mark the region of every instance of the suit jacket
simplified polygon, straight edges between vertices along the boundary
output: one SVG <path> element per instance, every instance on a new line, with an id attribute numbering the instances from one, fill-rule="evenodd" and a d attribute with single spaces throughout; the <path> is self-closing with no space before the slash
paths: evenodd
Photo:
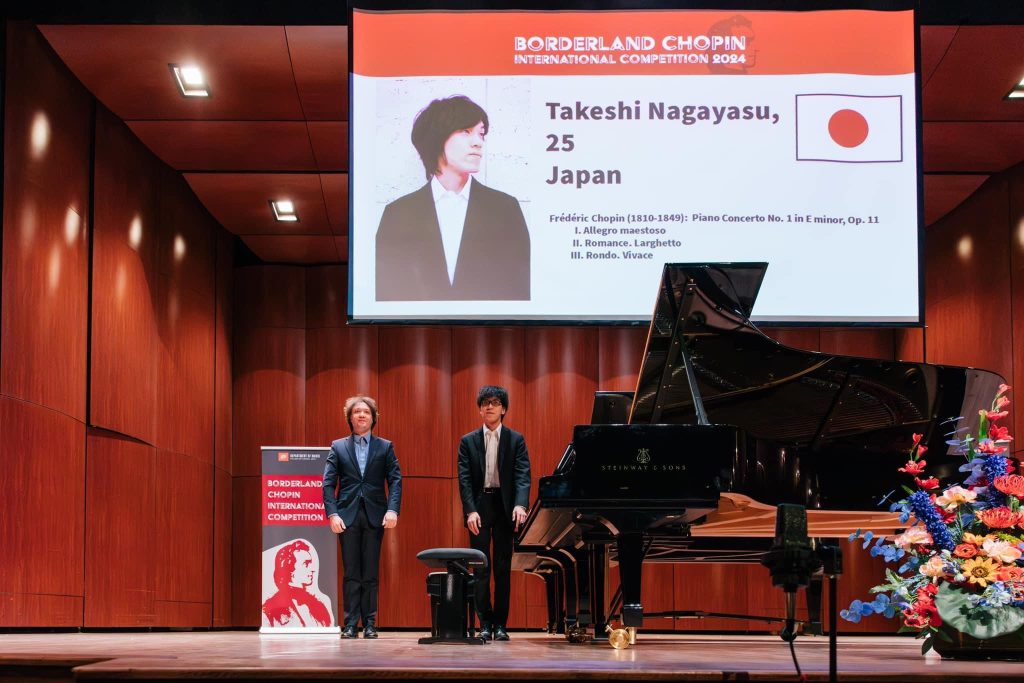
<path id="1" fill-rule="evenodd" d="M 502 500 L 509 519 L 515 506 L 521 506 L 525 509 L 529 508 L 531 481 L 529 457 L 524 437 L 519 433 L 502 424 L 498 450 L 498 470 Z M 485 481 L 485 447 L 482 427 L 463 436 L 460 442 L 458 456 L 458 473 L 464 520 L 471 512 L 477 512 Z"/>
<path id="2" fill-rule="evenodd" d="M 386 206 L 376 235 L 376 301 L 472 300 L 530 300 L 530 237 L 520 205 L 514 197 L 471 180 L 470 196 L 453 281 L 449 282 L 443 244 L 430 184 L 396 200 Z"/>
<path id="3" fill-rule="evenodd" d="M 389 510 L 400 513 L 402 476 L 392 443 L 371 434 L 364 473 L 360 475 L 352 436 L 336 440 L 332 444 L 325 468 L 323 483 L 323 499 L 326 516 L 338 514 L 347 527 L 354 522 L 360 501 L 364 502 L 369 523 L 374 527 L 382 526 L 384 514 Z M 385 497 L 385 480 L 389 494 Z"/>

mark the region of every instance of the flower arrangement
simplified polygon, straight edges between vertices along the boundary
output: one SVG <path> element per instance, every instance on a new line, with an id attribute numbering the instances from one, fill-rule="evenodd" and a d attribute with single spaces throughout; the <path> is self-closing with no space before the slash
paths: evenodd
<path id="1" fill-rule="evenodd" d="M 901 632 L 916 632 L 924 639 L 922 654 L 934 646 L 936 637 L 951 640 L 942 625 L 978 639 L 988 639 L 1017 632 L 1024 636 L 1024 511 L 1024 476 L 1014 473 L 1016 463 L 1008 454 L 1012 438 L 1007 427 L 996 424 L 1007 416 L 1009 386 L 1001 384 L 989 410 L 979 410 L 977 432 L 965 427 L 954 429 L 947 443 L 967 460 L 959 470 L 969 474 L 962 484 L 939 490 L 939 480 L 933 477 L 922 478 L 926 464 L 922 435 L 914 434 L 908 462 L 898 470 L 913 478 L 914 487 L 904 486 L 907 496 L 890 507 L 893 512 L 900 512 L 900 522 L 909 524 L 903 533 L 891 539 L 875 538 L 871 532 L 855 532 L 849 539 L 862 538 L 872 554 L 899 565 L 898 570 L 886 569 L 886 582 L 870 589 L 876 596 L 872 602 L 855 601 L 840 615 L 853 623 L 870 614 L 902 617 Z"/>

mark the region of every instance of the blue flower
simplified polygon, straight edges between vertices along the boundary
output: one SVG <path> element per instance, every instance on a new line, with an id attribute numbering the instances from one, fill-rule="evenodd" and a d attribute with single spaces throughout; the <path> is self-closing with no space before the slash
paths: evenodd
<path id="1" fill-rule="evenodd" d="M 909 496 L 907 501 L 915 516 L 923 523 L 930 534 L 936 547 L 952 551 L 956 546 L 944 522 L 932 503 L 928 493 L 924 491 L 917 491 Z"/>

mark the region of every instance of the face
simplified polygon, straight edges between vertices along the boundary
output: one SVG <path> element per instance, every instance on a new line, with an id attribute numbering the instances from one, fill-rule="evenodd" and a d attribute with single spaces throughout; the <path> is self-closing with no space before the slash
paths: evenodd
<path id="1" fill-rule="evenodd" d="M 499 399 L 495 398 L 490 398 L 485 400 L 479 405 L 480 414 L 485 424 L 492 428 L 496 426 L 506 412 Z"/>
<path id="2" fill-rule="evenodd" d="M 353 431 L 358 435 L 363 435 L 370 431 L 372 423 L 372 412 L 367 404 L 360 402 L 353 406 L 350 413 L 350 420 L 352 424 Z"/>
<path id="3" fill-rule="evenodd" d="M 312 585 L 314 578 L 313 560 L 310 552 L 304 550 L 300 550 L 295 553 L 296 564 L 292 574 L 290 585 L 296 587 L 304 587 Z"/>
<path id="4" fill-rule="evenodd" d="M 461 174 L 469 174 L 479 172 L 485 138 L 484 125 L 481 121 L 474 127 L 456 131 L 451 134 L 445 143 L 442 155 L 439 161 L 439 169 L 442 173 L 446 171 L 451 171 Z"/>

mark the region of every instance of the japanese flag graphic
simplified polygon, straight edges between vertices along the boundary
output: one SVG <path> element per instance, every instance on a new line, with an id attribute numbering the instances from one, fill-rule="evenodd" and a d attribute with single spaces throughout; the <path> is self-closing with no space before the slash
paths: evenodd
<path id="1" fill-rule="evenodd" d="M 866 96 L 839 94 L 797 94 L 796 99 L 796 160 L 801 161 L 819 161 L 857 163 L 876 163 L 899 162 L 903 161 L 902 108 L 902 97 L 898 95 L 890 96 Z"/>

